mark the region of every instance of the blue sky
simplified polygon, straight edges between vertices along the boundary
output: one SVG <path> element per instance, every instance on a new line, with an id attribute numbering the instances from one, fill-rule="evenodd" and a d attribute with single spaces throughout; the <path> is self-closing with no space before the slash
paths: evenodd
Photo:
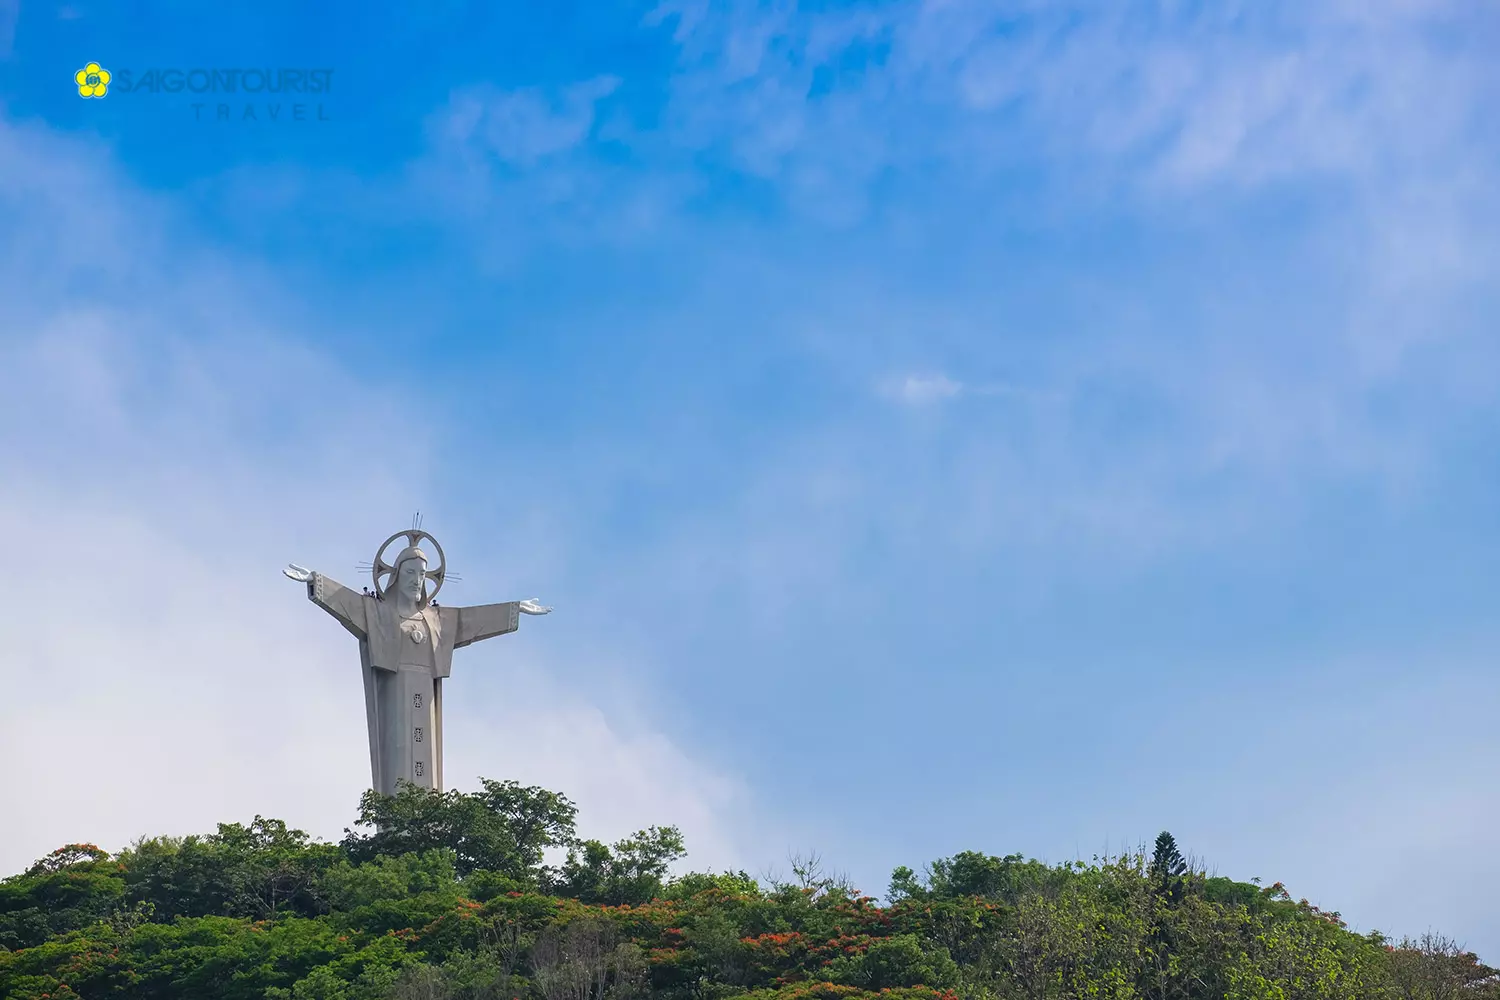
<path id="1" fill-rule="evenodd" d="M 1223 874 L 1279 880 L 1366 929 L 1445 931 L 1495 957 L 1500 683 L 1493 577 L 1500 562 L 1500 340 L 1496 336 L 1496 14 L 1470 2 L 1011 3 L 428 5 L 422 14 L 358 7 L 40 4 L 0 4 L 0 347 L 8 374 L 0 517 L 36 575 L 38 616 L 0 673 L 45 694 L 45 709 L 9 706 L 0 747 L 48 766 L 4 779 L 27 816 L 0 844 L 9 871 L 65 841 L 187 831 L 263 811 L 335 837 L 367 778 L 352 652 L 277 574 L 291 560 L 344 577 L 419 506 L 464 578 L 449 601 L 541 597 L 559 610 L 456 665 L 447 768 L 461 788 L 480 774 L 546 783 L 579 799 L 585 830 L 617 836 L 650 822 L 681 822 L 697 864 L 764 870 L 811 849 L 879 894 L 892 868 L 970 849 L 1063 859 L 1146 842 L 1164 827 Z M 190 96 L 130 91 L 81 101 L 69 81 L 91 59 L 110 69 L 330 68 L 333 87 L 298 121 L 195 121 Z"/>

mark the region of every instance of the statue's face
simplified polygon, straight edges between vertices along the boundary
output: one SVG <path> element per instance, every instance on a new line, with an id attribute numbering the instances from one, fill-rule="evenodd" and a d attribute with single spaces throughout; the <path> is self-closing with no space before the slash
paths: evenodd
<path id="1" fill-rule="evenodd" d="M 425 577 L 425 563 L 419 559 L 412 558 L 403 562 L 398 573 L 397 588 L 400 595 L 414 602 L 419 602 L 422 596 Z"/>

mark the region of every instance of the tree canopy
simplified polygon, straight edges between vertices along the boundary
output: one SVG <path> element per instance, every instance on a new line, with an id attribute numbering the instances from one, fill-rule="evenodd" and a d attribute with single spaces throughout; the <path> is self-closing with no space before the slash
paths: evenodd
<path id="1" fill-rule="evenodd" d="M 1500 975 L 1445 937 L 1398 941 L 1351 932 L 1340 917 L 1272 887 L 1207 876 L 1164 831 L 1151 851 L 1059 864 L 971 851 L 893 872 L 884 905 L 823 870 L 817 857 L 794 859 L 788 880 L 730 872 L 668 873 L 685 854 L 681 833 L 671 826 L 650 827 L 611 845 L 576 835 L 576 807 L 563 795 L 510 781 L 484 781 L 475 793 L 406 788 L 395 797 L 366 794 L 353 827 L 339 844 L 320 843 L 279 820 L 258 817 L 199 836 L 143 838 L 113 855 L 92 844 L 67 844 L 0 884 L 0 996 L 22 1000 L 73 998 L 285 1000 L 877 1000 L 1500 1000 Z"/>

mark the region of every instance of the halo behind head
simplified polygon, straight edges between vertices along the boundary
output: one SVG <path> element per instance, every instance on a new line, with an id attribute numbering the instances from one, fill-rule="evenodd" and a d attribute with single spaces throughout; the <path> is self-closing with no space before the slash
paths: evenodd
<path id="1" fill-rule="evenodd" d="M 425 578 L 432 586 L 429 592 L 425 582 L 420 606 L 425 608 L 432 600 L 440 589 L 446 576 L 446 558 L 440 545 L 434 537 L 420 529 L 409 529 L 396 533 L 386 540 L 377 552 L 372 569 L 372 575 L 377 597 L 383 599 L 394 584 L 401 565 L 411 559 L 420 558 L 426 566 Z M 391 545 L 404 538 L 407 543 L 396 558 L 394 563 L 387 562 L 384 557 Z M 426 552 L 417 545 L 425 540 L 430 543 L 437 557 L 437 563 L 435 567 Z"/>

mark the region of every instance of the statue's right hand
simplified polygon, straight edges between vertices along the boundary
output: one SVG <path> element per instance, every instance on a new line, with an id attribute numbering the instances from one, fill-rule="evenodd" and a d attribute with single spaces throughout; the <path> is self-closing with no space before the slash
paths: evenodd
<path id="1" fill-rule="evenodd" d="M 307 582 L 313 575 L 313 571 L 307 569 L 296 564 L 289 564 L 283 571 L 284 575 L 293 580 L 299 582 Z"/>

